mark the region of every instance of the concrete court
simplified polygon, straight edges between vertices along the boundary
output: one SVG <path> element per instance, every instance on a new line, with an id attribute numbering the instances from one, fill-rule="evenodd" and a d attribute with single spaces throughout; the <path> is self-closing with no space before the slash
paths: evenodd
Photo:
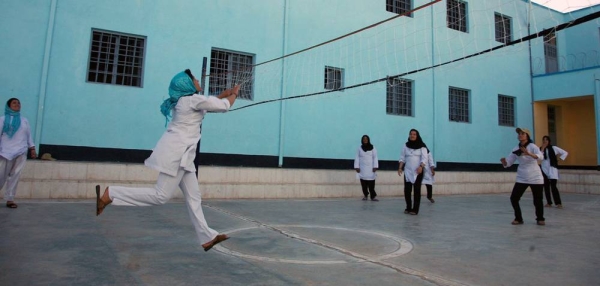
<path id="1" fill-rule="evenodd" d="M 0 205 L 0 285 L 586 285 L 600 285 L 600 195 L 562 194 L 564 209 L 545 208 L 546 226 L 536 226 L 531 194 L 528 190 L 521 200 L 525 225 L 511 226 L 513 215 L 508 194 L 437 196 L 433 205 L 423 197 L 420 214 L 416 216 L 403 214 L 404 199 L 399 197 L 382 197 L 380 202 L 362 201 L 358 187 L 356 198 L 296 200 L 205 200 L 204 212 L 211 227 L 233 237 L 208 252 L 204 252 L 197 241 L 184 202 L 176 200 L 158 207 L 121 207 L 109 206 L 101 216 L 95 217 L 93 201 L 19 200 L 19 209 L 9 209 Z"/>

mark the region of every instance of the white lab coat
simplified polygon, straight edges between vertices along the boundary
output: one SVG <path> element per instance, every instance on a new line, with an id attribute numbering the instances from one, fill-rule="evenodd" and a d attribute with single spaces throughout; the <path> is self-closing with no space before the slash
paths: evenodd
<path id="1" fill-rule="evenodd" d="M 35 146 L 32 137 L 29 123 L 27 119 L 21 116 L 21 123 L 19 129 L 10 137 L 4 131 L 0 136 L 0 189 L 6 184 L 5 189 L 4 200 L 9 201 L 13 201 L 15 196 L 21 173 L 24 168 L 26 162 L 28 149 Z M 0 131 L 2 130 L 5 119 L 5 115 L 0 118 Z"/>
<path id="2" fill-rule="evenodd" d="M 432 154 L 430 151 L 427 156 L 427 161 L 426 166 L 423 170 L 424 175 L 423 178 L 422 184 L 425 185 L 431 185 L 435 182 L 435 178 L 432 173 L 432 168 L 435 168 L 435 165 Z"/>
<path id="3" fill-rule="evenodd" d="M 409 148 L 404 144 L 403 147 L 399 162 L 405 162 L 404 169 L 404 173 L 406 182 L 410 182 L 414 184 L 418 175 L 417 173 L 417 169 L 422 162 L 425 166 L 427 163 L 428 155 L 427 148 L 423 147 L 419 149 L 413 149 Z"/>
<path id="4" fill-rule="evenodd" d="M 358 173 L 359 179 L 368 180 L 375 180 L 377 175 L 376 176 L 376 172 L 373 172 L 373 168 L 379 168 L 378 163 L 377 151 L 375 147 L 369 151 L 363 151 L 361 147 L 359 147 L 356 154 L 354 162 L 354 169 L 360 168 L 360 173 Z"/>
<path id="5" fill-rule="evenodd" d="M 513 153 L 511 153 L 519 149 L 519 145 L 513 148 L 511 152 L 506 158 L 507 165 L 503 167 L 507 168 L 513 165 L 513 164 L 517 159 L 519 161 L 519 165 L 517 171 L 516 183 L 533 184 L 543 184 L 544 180 L 538 162 L 543 160 L 543 155 L 538 146 L 530 142 L 526 147 L 529 153 L 537 155 L 537 159 L 524 155 L 518 156 Z"/>
<path id="6" fill-rule="evenodd" d="M 550 163 L 549 152 L 546 148 L 544 151 L 546 154 L 548 158 L 543 160 L 541 164 L 542 171 L 544 172 L 549 179 L 554 179 L 558 180 L 559 178 L 559 174 L 557 168 L 551 166 Z M 554 150 L 556 156 L 562 160 L 565 160 L 568 155 L 568 152 L 556 146 L 551 146 Z"/>
<path id="7" fill-rule="evenodd" d="M 180 167 L 189 172 L 195 172 L 194 159 L 196 155 L 197 145 L 201 135 L 200 129 L 200 125 L 207 111 L 216 112 L 225 112 L 229 110 L 230 104 L 227 99 L 220 99 L 214 96 L 195 95 L 181 97 L 172 112 L 173 117 L 166 130 L 156 145 L 150 157 L 145 160 L 145 165 L 160 172 L 172 176 L 176 176 Z"/>
<path id="8" fill-rule="evenodd" d="M 12 160 L 18 156 L 26 153 L 28 149 L 35 146 L 32 138 L 30 126 L 28 121 L 25 117 L 21 116 L 21 123 L 19 128 L 14 134 L 12 138 L 2 131 L 0 138 L 0 156 L 1 156 L 8 160 Z M 4 124 L 5 116 L 1 116 L 0 119 L 0 129 L 1 131 Z"/>

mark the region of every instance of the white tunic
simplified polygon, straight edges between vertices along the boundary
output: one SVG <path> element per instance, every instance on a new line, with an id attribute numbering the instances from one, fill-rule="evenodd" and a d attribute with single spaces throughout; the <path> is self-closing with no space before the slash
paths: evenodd
<path id="1" fill-rule="evenodd" d="M 517 159 L 519 161 L 519 165 L 517 169 L 516 183 L 533 184 L 543 184 L 544 180 L 539 166 L 537 161 L 543 161 L 543 155 L 538 146 L 532 143 L 531 143 L 526 146 L 528 152 L 537 156 L 539 159 L 535 159 L 530 156 L 524 155 L 518 156 L 513 153 L 511 153 L 519 149 L 519 145 L 517 145 L 506 158 L 507 165 L 503 167 L 507 168 L 513 165 L 513 164 Z"/>
<path id="2" fill-rule="evenodd" d="M 417 170 L 421 163 L 427 165 L 428 155 L 427 148 L 423 147 L 419 149 L 413 149 L 409 148 L 404 144 L 403 147 L 399 162 L 405 162 L 404 168 L 405 180 L 414 184 L 418 175 Z"/>
<path id="3" fill-rule="evenodd" d="M 17 157 L 27 152 L 28 148 L 35 146 L 32 137 L 29 123 L 27 119 L 21 116 L 21 123 L 19 128 L 14 134 L 11 139 L 6 133 L 2 132 L 0 139 L 0 156 L 1 156 L 8 160 L 12 160 Z M 1 131 L 5 120 L 5 115 L 0 118 L 0 129 Z"/>
<path id="4" fill-rule="evenodd" d="M 548 158 L 543 160 L 541 164 L 542 171 L 544 172 L 549 179 L 554 179 L 558 180 L 559 176 L 557 168 L 551 166 L 550 163 L 550 157 L 548 149 L 543 150 L 546 154 Z M 569 153 L 559 147 L 553 146 L 552 147 L 554 150 L 556 156 L 562 160 L 565 160 Z"/>
<path id="5" fill-rule="evenodd" d="M 428 185 L 432 185 L 435 181 L 435 179 L 432 173 L 432 168 L 435 168 L 435 165 L 431 151 L 427 156 L 428 157 L 426 166 L 423 170 L 424 175 L 423 178 L 422 184 Z"/>
<path id="6" fill-rule="evenodd" d="M 373 168 L 379 168 L 378 164 L 378 160 L 376 148 L 373 147 L 373 149 L 369 151 L 364 152 L 360 146 L 357 151 L 356 156 L 354 162 L 354 169 L 360 168 L 360 172 L 358 175 L 360 179 L 367 180 L 376 180 L 376 172 L 373 172 Z"/>
<path id="7" fill-rule="evenodd" d="M 218 112 L 224 112 L 229 110 L 230 104 L 227 99 L 220 99 L 213 96 L 195 95 L 181 97 L 172 111 L 173 117 L 166 130 L 158 142 L 149 158 L 145 160 L 145 165 L 160 172 L 174 177 L 180 167 L 189 172 L 195 172 L 194 159 L 196 155 L 197 144 L 201 136 L 200 125 L 207 111 Z"/>

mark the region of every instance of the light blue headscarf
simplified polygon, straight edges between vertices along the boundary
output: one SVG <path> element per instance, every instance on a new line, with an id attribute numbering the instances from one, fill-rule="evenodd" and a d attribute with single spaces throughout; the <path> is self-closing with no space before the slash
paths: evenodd
<path id="1" fill-rule="evenodd" d="M 185 72 L 181 72 L 174 76 L 170 83 L 169 88 L 169 97 L 161 105 L 161 112 L 166 118 L 167 123 L 171 115 L 171 110 L 177 103 L 180 97 L 184 96 L 191 95 L 197 92 L 196 88 L 192 80 L 188 74 L 184 71 Z"/>
<path id="2" fill-rule="evenodd" d="M 21 123 L 20 112 L 15 111 L 10 108 L 11 107 L 6 106 L 5 109 L 5 116 L 4 123 L 2 131 L 2 133 L 6 133 L 11 139 L 13 136 L 20 127 Z M 12 121 L 11 119 L 12 116 Z"/>

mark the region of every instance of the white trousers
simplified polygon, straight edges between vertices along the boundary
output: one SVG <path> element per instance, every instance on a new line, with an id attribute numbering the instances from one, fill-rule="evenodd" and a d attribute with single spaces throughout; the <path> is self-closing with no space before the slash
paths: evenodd
<path id="1" fill-rule="evenodd" d="M 8 160 L 0 155 L 0 190 L 6 184 L 4 199 L 6 201 L 13 201 L 16 193 L 16 191 L 21 173 L 25 165 L 27 153 L 23 153 L 12 160 Z"/>
<path id="2" fill-rule="evenodd" d="M 109 195 L 114 206 L 143 206 L 162 205 L 169 201 L 173 196 L 178 186 L 182 190 L 186 203 L 189 215 L 195 229 L 199 241 L 203 244 L 213 240 L 219 233 L 208 226 L 204 216 L 201 204 L 201 196 L 197 178 L 194 173 L 180 169 L 175 177 L 160 172 L 157 181 L 153 188 L 140 188 L 113 186 L 109 186 Z"/>

